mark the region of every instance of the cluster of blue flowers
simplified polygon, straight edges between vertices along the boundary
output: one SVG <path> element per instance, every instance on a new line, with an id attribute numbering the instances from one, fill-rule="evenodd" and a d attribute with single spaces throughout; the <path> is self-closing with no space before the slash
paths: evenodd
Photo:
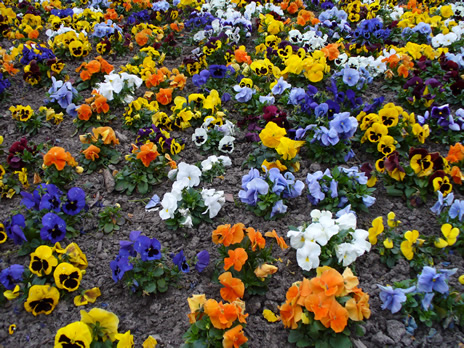
<path id="1" fill-rule="evenodd" d="M 27 65 L 33 60 L 39 62 L 50 59 L 55 59 L 56 57 L 51 49 L 43 45 L 39 44 L 29 48 L 26 44 L 23 47 L 22 53 L 22 57 L 19 62 L 23 65 Z"/>
<path id="2" fill-rule="evenodd" d="M 390 286 L 384 286 L 378 285 L 381 291 L 379 296 L 383 304 L 380 308 L 389 310 L 393 313 L 396 313 L 400 311 L 403 305 L 407 300 L 406 294 L 412 294 L 421 302 L 422 308 L 426 311 L 433 309 L 432 302 L 437 293 L 447 298 L 449 292 L 448 279 L 457 272 L 457 268 L 448 270 L 446 269 L 437 270 L 433 267 L 425 266 L 422 271 L 417 280 L 417 284 L 407 289 L 398 288 L 394 288 Z"/>
<path id="3" fill-rule="evenodd" d="M 328 36 L 334 39 L 338 39 L 342 36 L 347 35 L 341 33 L 350 33 L 351 31 L 350 23 L 348 21 L 348 15 L 344 10 L 340 10 L 333 6 L 331 9 L 321 12 L 318 18 L 321 22 L 314 26 L 318 32 L 322 28 L 324 28 Z"/>
<path id="4" fill-rule="evenodd" d="M 62 191 L 52 184 L 41 184 L 32 193 L 24 192 L 20 192 L 23 198 L 21 204 L 27 208 L 29 213 L 38 212 L 47 212 L 41 218 L 42 227 L 40 230 L 40 238 L 51 243 L 55 243 L 64 239 L 66 235 L 66 223 L 63 217 L 68 216 L 75 216 L 85 209 L 86 205 L 85 197 L 85 193 L 81 188 L 73 187 L 63 196 Z M 9 238 L 13 240 L 15 244 L 20 244 L 29 241 L 25 234 L 26 226 L 26 217 L 22 214 L 16 214 L 4 222 L 6 232 Z M 33 214 L 33 219 L 37 219 L 41 215 Z M 32 221 L 36 226 L 40 221 Z"/>
<path id="5" fill-rule="evenodd" d="M 3 74 L 1 72 L 0 74 L 0 97 L 6 89 L 11 87 L 11 83 L 10 82 L 7 78 L 3 78 Z"/>
<path id="6" fill-rule="evenodd" d="M 242 181 L 242 190 L 240 190 L 238 195 L 241 201 L 249 206 L 254 207 L 266 214 L 270 213 L 270 219 L 279 214 L 285 214 L 287 210 L 286 200 L 295 198 L 301 195 L 305 184 L 299 180 L 295 180 L 293 173 L 287 172 L 282 175 L 277 167 L 269 170 L 262 176 L 258 169 L 252 168 L 249 173 L 243 176 Z M 255 211 L 257 214 L 259 211 Z"/>
<path id="7" fill-rule="evenodd" d="M 72 102 L 73 98 L 77 97 L 79 94 L 77 90 L 72 86 L 71 82 L 65 82 L 61 80 L 57 80 L 52 75 L 52 85 L 48 92 L 49 97 L 43 101 L 45 104 L 56 103 L 70 115 L 70 116 L 75 117 L 77 116 L 76 105 Z"/>
<path id="8" fill-rule="evenodd" d="M 94 31 L 91 35 L 91 36 L 100 38 L 107 37 L 114 34 L 116 30 L 122 33 L 122 28 L 120 27 L 116 24 L 111 21 L 113 20 L 107 20 L 106 22 L 98 23 L 94 26 Z M 135 21 L 134 19 L 134 23 L 135 25 Z"/>
<path id="9" fill-rule="evenodd" d="M 390 37 L 391 31 L 390 29 L 383 29 L 383 22 L 378 18 L 364 20 L 359 23 L 357 28 L 353 31 L 351 35 L 353 43 L 357 43 L 368 46 L 374 43 L 382 43 Z"/>
<path id="10" fill-rule="evenodd" d="M 454 193 L 452 192 L 445 197 L 442 195 L 444 194 L 437 190 L 438 200 L 430 210 L 434 213 L 438 215 L 444 215 L 446 222 L 454 221 L 455 222 L 463 222 L 464 218 L 464 200 L 454 199 Z"/>
<path id="11" fill-rule="evenodd" d="M 134 260 L 139 255 L 141 261 L 145 262 L 150 261 L 162 260 L 163 257 L 160 242 L 155 238 L 150 238 L 144 235 L 142 235 L 140 231 L 132 231 L 129 236 L 130 241 L 120 241 L 120 248 L 119 253 L 114 260 L 110 262 L 110 267 L 112 271 L 112 277 L 115 282 L 117 282 L 121 280 L 126 272 L 134 269 Z M 190 272 L 190 267 L 188 264 L 185 256 L 183 250 L 175 255 L 171 255 L 173 263 L 178 267 L 179 271 L 186 273 Z M 208 266 L 210 259 L 209 254 L 205 249 L 197 254 L 197 261 L 194 268 L 199 272 L 201 272 Z M 132 285 L 137 287 L 137 283 Z"/>
<path id="12" fill-rule="evenodd" d="M 331 80 L 336 81 L 342 80 L 345 85 L 349 87 L 354 87 L 358 90 L 362 89 L 368 84 L 372 83 L 373 79 L 369 72 L 364 67 L 352 68 L 347 66 L 331 76 Z"/>

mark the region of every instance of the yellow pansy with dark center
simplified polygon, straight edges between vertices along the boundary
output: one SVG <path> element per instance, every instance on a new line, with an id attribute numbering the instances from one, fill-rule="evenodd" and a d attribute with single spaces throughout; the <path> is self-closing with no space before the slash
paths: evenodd
<path id="1" fill-rule="evenodd" d="M 422 156 L 421 154 L 417 154 L 413 156 L 412 157 L 410 161 L 410 166 L 419 177 L 427 176 L 431 174 L 433 170 L 433 163 L 430 155 Z"/>
<path id="2" fill-rule="evenodd" d="M 92 335 L 90 329 L 87 324 L 78 321 L 70 324 L 64 327 L 59 329 L 55 337 L 55 348 L 89 348 L 92 342 Z"/>
<path id="3" fill-rule="evenodd" d="M 0 244 L 4 243 L 7 239 L 7 236 L 5 228 L 3 223 L 0 223 Z M 3 169 L 3 166 L 0 170 L 0 178 L 2 177 L 1 173 L 1 169 Z"/>
<path id="4" fill-rule="evenodd" d="M 379 141 L 382 137 L 383 136 L 388 134 L 388 128 L 384 125 L 380 123 L 374 123 L 366 132 L 367 137 L 369 141 L 375 143 Z"/>
<path id="5" fill-rule="evenodd" d="M 81 57 L 83 54 L 83 43 L 78 40 L 73 40 L 69 45 L 69 49 L 72 56 L 77 57 Z"/>
<path id="6" fill-rule="evenodd" d="M 54 272 L 54 278 L 56 285 L 59 289 L 64 289 L 70 292 L 77 290 L 80 284 L 82 277 L 81 270 L 71 264 L 67 263 L 60 263 L 56 268 Z"/>
<path id="7" fill-rule="evenodd" d="M 29 290 L 28 297 L 24 305 L 26 311 L 31 312 L 35 316 L 42 313 L 47 315 L 51 313 L 54 309 L 58 303 L 59 297 L 60 297 L 58 289 L 49 285 L 33 285 Z"/>
<path id="8" fill-rule="evenodd" d="M 34 274 L 40 276 L 47 275 L 51 273 L 53 267 L 54 267 L 58 264 L 58 260 L 56 258 L 53 254 L 53 249 L 48 246 L 42 245 L 37 248 L 30 256 L 31 260 L 29 267 L 30 271 Z"/>

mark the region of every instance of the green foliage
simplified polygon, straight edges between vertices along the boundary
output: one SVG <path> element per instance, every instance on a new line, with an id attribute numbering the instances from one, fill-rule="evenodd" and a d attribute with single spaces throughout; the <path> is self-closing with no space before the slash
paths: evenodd
<path id="1" fill-rule="evenodd" d="M 103 231 L 106 234 L 112 233 L 119 230 L 122 216 L 120 212 L 121 208 L 119 204 L 112 206 L 108 206 L 103 209 L 98 215 L 98 227 L 99 231 Z"/>
<path id="2" fill-rule="evenodd" d="M 314 314 L 310 312 L 306 311 L 305 312 L 309 319 L 309 324 L 298 323 L 298 328 L 290 331 L 288 338 L 288 342 L 296 345 L 296 347 L 305 347 L 328 348 L 351 348 L 352 346 L 350 338 L 350 330 L 346 329 L 340 333 L 336 333 L 332 330 L 328 330 L 320 321 L 314 319 Z"/>
<path id="3" fill-rule="evenodd" d="M 129 155 L 132 156 L 126 166 L 125 165 L 121 171 L 120 170 L 114 178 L 115 180 L 115 190 L 130 195 L 136 190 L 140 194 L 147 194 L 152 187 L 160 183 L 167 175 L 166 157 L 159 156 L 148 165 L 146 168 L 141 161 L 135 158 L 135 156 Z"/>

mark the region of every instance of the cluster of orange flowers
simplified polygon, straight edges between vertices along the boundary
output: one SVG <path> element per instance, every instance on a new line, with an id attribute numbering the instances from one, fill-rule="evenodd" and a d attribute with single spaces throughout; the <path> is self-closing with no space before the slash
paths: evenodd
<path id="1" fill-rule="evenodd" d="M 242 324 L 246 324 L 246 319 L 249 315 L 245 313 L 245 305 L 243 301 L 238 300 L 228 303 L 218 302 L 213 299 L 206 299 L 206 297 L 203 293 L 202 295 L 194 295 L 188 299 L 189 306 L 191 311 L 188 315 L 190 323 L 192 324 L 202 319 L 205 314 L 210 318 L 212 324 L 216 329 L 223 330 L 231 328 L 237 320 Z M 239 324 L 224 333 L 223 338 L 223 347 L 229 348 L 234 347 L 238 347 L 248 341 L 243 332 L 243 326 Z"/>
<path id="2" fill-rule="evenodd" d="M 114 66 L 110 64 L 104 59 L 100 55 L 93 60 L 88 63 L 84 62 L 75 70 L 78 74 L 80 71 L 80 78 L 84 81 L 90 80 L 94 74 L 100 73 L 109 74 L 114 70 Z"/>
<path id="3" fill-rule="evenodd" d="M 72 167 L 76 167 L 77 163 L 73 157 L 70 153 L 64 150 L 64 148 L 55 146 L 50 149 L 44 156 L 43 160 L 46 167 L 51 167 L 49 166 L 55 165 L 56 169 L 59 171 L 63 170 L 66 164 Z"/>
<path id="4" fill-rule="evenodd" d="M 88 133 L 79 137 L 82 144 L 92 144 L 88 147 L 82 151 L 86 159 L 94 161 L 99 158 L 99 154 L 101 149 L 93 143 L 97 143 L 101 139 L 104 145 L 118 145 L 119 142 L 114 131 L 111 127 L 100 127 L 91 129 L 93 134 Z"/>
<path id="5" fill-rule="evenodd" d="M 464 160 L 464 147 L 461 143 L 457 143 L 453 146 L 450 146 L 450 148 L 447 156 L 446 159 L 449 163 L 458 163 Z M 462 181 L 464 178 L 464 176 L 461 171 L 459 167 L 460 166 L 453 166 L 450 173 L 454 183 L 461 185 L 462 185 Z"/>
<path id="6" fill-rule="evenodd" d="M 107 98 L 96 93 L 93 97 L 86 99 L 87 104 L 83 104 L 76 108 L 78 114 L 77 116 L 79 120 L 85 121 L 89 121 L 93 113 L 94 112 L 98 114 L 104 113 L 108 113 L 110 107 L 107 102 Z"/>
<path id="7" fill-rule="evenodd" d="M 286 301 L 283 305 L 279 307 L 281 319 L 285 327 L 296 329 L 300 321 L 304 324 L 310 324 L 310 319 L 307 313 L 303 310 L 304 308 L 309 312 L 314 314 L 314 319 L 319 321 L 327 328 L 331 328 L 334 332 L 339 333 L 343 331 L 348 323 L 348 319 L 355 321 L 359 321 L 369 318 L 371 313 L 368 302 L 369 295 L 356 286 L 360 283 L 355 275 L 347 267 L 342 275 L 334 269 L 326 266 L 317 269 L 318 276 L 309 280 L 305 278 L 301 281 L 294 283 L 287 292 L 286 297 Z M 342 306 L 336 299 L 343 296 L 350 296 L 351 298 Z"/>

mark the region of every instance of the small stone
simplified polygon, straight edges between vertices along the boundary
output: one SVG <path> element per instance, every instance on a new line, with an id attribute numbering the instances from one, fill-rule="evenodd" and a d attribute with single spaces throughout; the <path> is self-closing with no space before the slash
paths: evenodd
<path id="1" fill-rule="evenodd" d="M 226 202 L 230 202 L 233 203 L 234 201 L 233 194 L 225 193 L 224 195 Z"/>
<path id="2" fill-rule="evenodd" d="M 124 143 L 128 141 L 128 138 L 123 134 L 118 131 L 115 131 L 115 133 L 117 137 L 120 141 L 120 143 Z"/>
<path id="3" fill-rule="evenodd" d="M 97 245 L 97 253 L 100 253 L 102 248 L 102 240 L 99 240 L 98 244 Z"/>
<path id="4" fill-rule="evenodd" d="M 104 169 L 103 172 L 103 178 L 106 190 L 109 193 L 113 192 L 115 187 L 115 181 L 109 169 Z"/>
<path id="5" fill-rule="evenodd" d="M 389 336 L 396 341 L 400 341 L 405 334 L 406 336 L 406 331 L 405 326 L 404 324 L 396 320 L 388 320 L 387 323 L 387 330 L 388 336 Z"/>
<path id="6" fill-rule="evenodd" d="M 367 346 L 360 340 L 356 339 L 352 339 L 352 341 L 354 348 L 367 348 Z"/>
<path id="7" fill-rule="evenodd" d="M 383 347 L 386 345 L 394 345 L 395 342 L 392 339 L 381 332 L 377 332 L 372 338 L 372 342 L 377 346 L 379 347 Z"/>

